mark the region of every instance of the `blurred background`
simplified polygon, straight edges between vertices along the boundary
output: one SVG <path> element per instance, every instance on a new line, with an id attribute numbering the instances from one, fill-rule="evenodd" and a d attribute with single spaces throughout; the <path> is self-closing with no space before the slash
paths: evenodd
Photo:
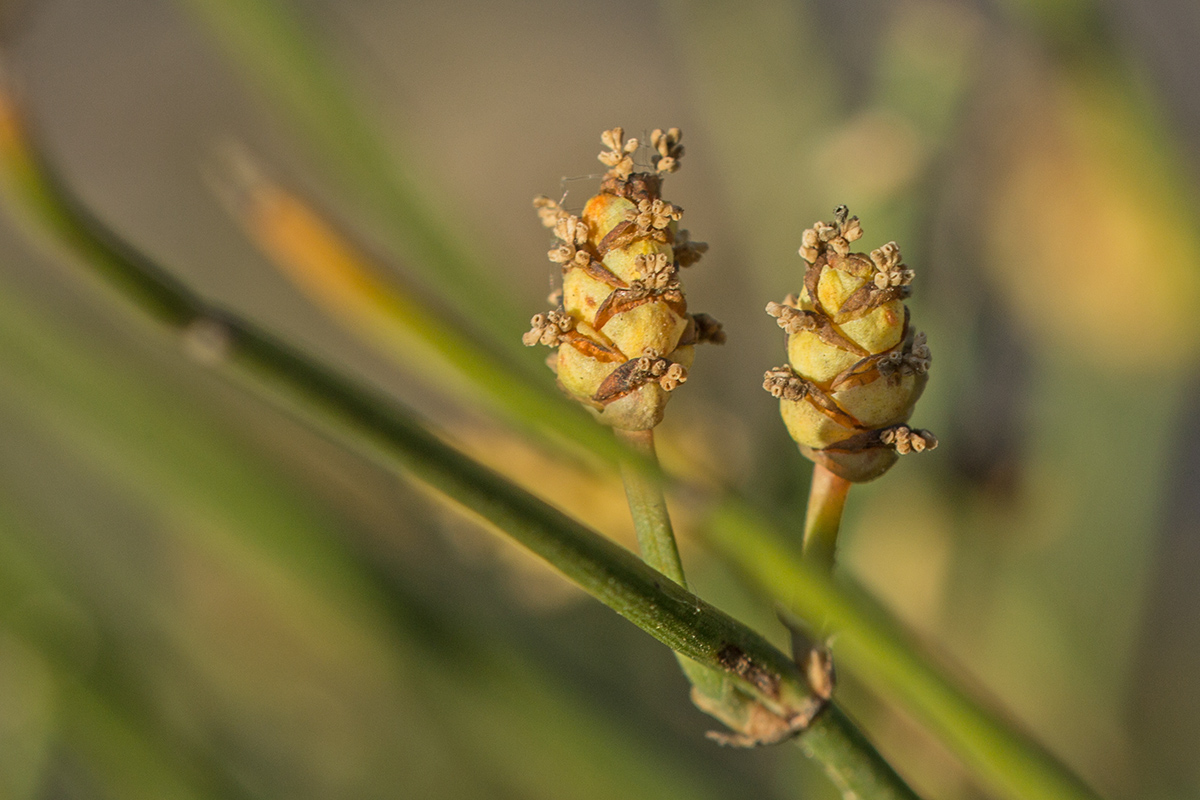
<path id="1" fill-rule="evenodd" d="M 227 201 L 232 151 L 298 194 L 360 245 L 395 284 L 417 287 L 486 337 L 513 342 L 553 287 L 547 237 L 529 203 L 539 193 L 577 209 L 596 188 L 601 129 L 681 126 L 688 153 L 664 191 L 711 252 L 685 275 L 690 307 L 724 321 L 729 344 L 703 350 L 659 433 L 665 463 L 701 486 L 736 489 L 799 534 L 809 473 L 761 386 L 761 372 L 784 361 L 782 335 L 762 306 L 801 287 L 800 232 L 843 202 L 863 220 L 865 250 L 896 239 L 917 274 L 911 308 L 935 355 L 931 382 L 913 422 L 938 433 L 941 447 L 850 493 L 841 564 L 961 667 L 972 682 L 1110 798 L 1196 797 L 1200 780 L 1200 249 L 1197 162 L 1200 146 L 1200 6 L 1181 0 L 859 0 L 485 4 L 312 0 L 274 4 L 328 79 L 325 100 L 353 140 L 363 119 L 422 204 L 487 273 L 479 280 L 425 270 L 361 175 L 347 177 L 329 137 L 307 125 L 287 80 L 253 39 L 254 3 L 152 0 L 7 0 L 0 7 L 5 64 L 55 169 L 99 218 L 194 288 L 351 376 L 417 407 L 461 446 L 622 543 L 633 538 L 620 486 L 612 476 L 541 449 L 415 360 L 410 348 L 280 268 Z M 831 797 L 825 779 L 790 746 L 743 753 L 714 747 L 670 652 L 468 517 L 262 396 L 193 361 L 73 258 L 29 235 L 10 206 L 0 220 L 0 798 L 389 798 Z M 842 700 L 902 773 L 929 798 L 987 797 L 953 758 L 890 705 L 843 675 Z M 775 616 L 692 539 L 696 504 L 675 503 L 695 591 L 782 642 Z"/>

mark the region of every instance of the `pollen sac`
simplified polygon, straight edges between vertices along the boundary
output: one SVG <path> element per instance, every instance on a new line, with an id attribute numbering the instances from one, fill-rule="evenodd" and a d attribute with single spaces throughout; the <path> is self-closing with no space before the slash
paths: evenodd
<path id="1" fill-rule="evenodd" d="M 620 127 L 603 132 L 601 140 L 607 149 L 598 158 L 609 168 L 596 195 L 589 199 L 577 217 L 546 196 L 533 201 L 543 225 L 553 230 L 556 240 L 547 257 L 562 268 L 562 307 L 534 317 L 523 341 L 528 345 L 542 344 L 558 348 L 550 362 L 565 393 L 584 403 L 602 423 L 626 430 L 646 430 L 659 424 L 670 393 L 687 380 L 695 343 L 723 343 L 725 335 L 720 323 L 707 314 L 690 315 L 679 279 L 680 270 L 697 262 L 708 246 L 691 240 L 678 226 L 683 210 L 661 197 L 662 176 L 677 171 L 683 151 L 679 129 L 652 132 L 651 171 L 634 171 L 639 145 L 636 139 L 626 139 Z"/>
<path id="2" fill-rule="evenodd" d="M 789 364 L 767 371 L 763 387 L 780 399 L 782 417 L 788 430 L 806 456 L 848 481 L 865 482 L 880 476 L 895 463 L 899 455 L 936 448 L 937 440 L 931 433 L 905 425 L 926 384 L 931 357 L 924 334 L 914 331 L 904 301 L 909 296 L 914 272 L 903 263 L 898 246 L 893 241 L 868 254 L 850 252 L 850 245 L 863 235 L 859 222 L 843 205 L 835 210 L 834 222 L 819 222 L 803 233 L 800 253 L 807 263 L 803 290 L 779 303 L 769 303 L 766 310 L 786 333 Z"/>

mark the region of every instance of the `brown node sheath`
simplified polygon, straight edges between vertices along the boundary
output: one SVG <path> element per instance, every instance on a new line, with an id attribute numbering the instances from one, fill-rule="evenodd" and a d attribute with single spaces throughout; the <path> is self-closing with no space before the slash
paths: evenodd
<path id="1" fill-rule="evenodd" d="M 636 204 L 643 199 L 661 199 L 661 177 L 655 174 L 647 173 L 633 173 L 626 179 L 621 179 L 615 176 L 607 176 L 601 183 L 600 192 L 612 194 L 632 201 Z"/>
<path id="2" fill-rule="evenodd" d="M 789 336 L 802 330 L 814 333 L 823 342 L 830 345 L 864 357 L 871 355 L 869 351 L 842 335 L 830 318 L 822 312 L 800 309 L 786 303 L 770 304 L 767 308 L 767 313 L 778 319 L 780 325 Z"/>
<path id="3" fill-rule="evenodd" d="M 827 262 L 830 267 L 839 270 L 855 277 L 864 278 L 871 277 L 875 272 L 874 264 L 867 258 L 857 253 L 852 253 L 842 256 L 834 253 L 827 255 Z"/>
<path id="4" fill-rule="evenodd" d="M 821 449 L 822 452 L 857 453 L 872 449 L 886 448 L 881 439 L 882 429 L 859 433 Z"/>
<path id="5" fill-rule="evenodd" d="M 886 441 L 887 434 L 892 434 L 893 440 L 897 431 L 902 431 L 909 437 L 915 437 L 922 440 L 922 446 L 919 450 L 937 448 L 937 439 L 928 431 L 923 429 L 911 428 L 905 424 L 899 424 L 864 432 L 822 448 L 820 452 L 857 453 L 873 449 L 886 449 L 899 450 L 895 441 Z"/>
<path id="6" fill-rule="evenodd" d="M 866 283 L 848 297 L 836 314 L 838 323 L 849 321 L 864 316 L 871 311 L 892 301 L 905 299 L 911 295 L 911 288 L 907 285 L 880 289 L 872 283 Z"/>
<path id="7" fill-rule="evenodd" d="M 897 352 L 905 353 L 911 348 L 914 332 L 910 326 L 910 312 L 906 305 L 904 309 L 905 314 L 901 340 L 892 348 L 877 354 L 867 356 L 837 375 L 830 383 L 830 391 L 832 392 L 864 385 L 872 382 L 881 376 L 879 369 L 880 364 Z"/>
<path id="8" fill-rule="evenodd" d="M 804 278 L 804 283 L 809 299 L 817 308 L 821 308 L 818 293 L 819 282 L 824 267 L 826 263 L 826 257 L 822 253 L 815 261 L 807 266 Z"/>
<path id="9" fill-rule="evenodd" d="M 817 410 L 844 427 L 855 429 L 864 429 L 865 427 L 861 422 L 842 408 L 840 404 L 822 389 L 808 380 L 808 391 L 804 399 L 813 405 Z"/>

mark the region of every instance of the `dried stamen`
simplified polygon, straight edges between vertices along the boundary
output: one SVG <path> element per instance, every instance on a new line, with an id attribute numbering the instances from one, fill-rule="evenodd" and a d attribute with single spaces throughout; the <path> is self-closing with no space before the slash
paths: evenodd
<path id="1" fill-rule="evenodd" d="M 575 319 L 563 309 L 559 308 L 548 312 L 535 315 L 530 322 L 532 328 L 522 336 L 522 342 L 527 346 L 534 346 L 538 344 L 555 347 L 568 340 L 568 333 L 574 331 L 576 323 Z"/>
<path id="2" fill-rule="evenodd" d="M 827 249 L 840 256 L 849 254 L 849 244 L 861 237 L 862 231 L 858 218 L 848 216 L 848 209 L 844 206 L 839 206 L 835 211 L 835 223 L 819 221 L 814 223 L 813 227 L 804 231 L 802 235 L 802 245 L 799 252 L 809 263 L 815 263 L 820 254 Z"/>
<path id="3" fill-rule="evenodd" d="M 533 204 L 543 225 L 548 228 L 554 228 L 560 218 L 566 215 L 566 211 L 562 209 L 558 202 L 546 196 L 542 195 L 534 198 Z"/>
<path id="4" fill-rule="evenodd" d="M 610 168 L 605 177 L 612 176 L 622 180 L 628 179 L 634 168 L 632 154 L 639 148 L 639 141 L 634 137 L 625 142 L 623 128 L 617 127 L 602 133 L 601 137 L 602 143 L 610 150 L 599 153 L 598 158 L 601 162 Z"/>
<path id="5" fill-rule="evenodd" d="M 691 266 L 700 260 L 703 254 L 708 251 L 709 245 L 704 242 L 691 242 L 688 230 L 678 230 L 675 235 L 673 247 L 676 262 L 682 269 Z"/>
<path id="6" fill-rule="evenodd" d="M 637 229 L 636 237 L 643 237 L 648 236 L 660 241 L 666 241 L 664 233 L 671 221 L 676 221 L 681 219 L 683 209 L 668 202 L 658 199 L 651 200 L 647 199 L 639 202 L 636 208 L 626 212 L 626 219 L 634 223 Z"/>
<path id="7" fill-rule="evenodd" d="M 706 342 L 719 345 L 725 343 L 727 339 L 722 323 L 706 313 L 698 313 L 691 316 L 694 329 L 692 340 L 696 343 Z"/>
<path id="8" fill-rule="evenodd" d="M 655 129 L 651 135 L 651 144 L 658 154 L 650 159 L 659 174 L 676 172 L 679 167 L 679 158 L 683 155 L 684 149 L 680 143 L 682 134 L 679 128 L 672 128 L 664 133 L 661 129 Z"/>
<path id="9" fill-rule="evenodd" d="M 809 394 L 810 383 L 796 374 L 790 366 L 784 365 L 767 371 L 764 376 L 763 388 L 775 397 L 783 400 L 796 401 L 802 400 Z"/>
<path id="10" fill-rule="evenodd" d="M 880 442 L 893 448 L 901 455 L 935 449 L 938 443 L 936 437 L 927 430 L 910 428 L 905 425 L 899 425 L 880 431 Z"/>
<path id="11" fill-rule="evenodd" d="M 908 346 L 892 351 L 879 361 L 878 366 L 879 373 L 886 378 L 894 376 L 923 375 L 927 373 L 931 362 L 931 353 L 926 343 L 926 335 L 922 332 L 917 332 Z"/>
<path id="12" fill-rule="evenodd" d="M 879 289 L 894 288 L 911 284 L 915 273 L 903 264 L 899 249 L 895 242 L 891 242 L 869 253 L 876 270 L 872 283 Z"/>

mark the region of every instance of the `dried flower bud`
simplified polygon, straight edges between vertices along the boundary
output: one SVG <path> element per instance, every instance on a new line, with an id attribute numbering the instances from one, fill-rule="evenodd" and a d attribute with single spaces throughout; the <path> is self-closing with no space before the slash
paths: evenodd
<path id="1" fill-rule="evenodd" d="M 553 229 L 560 242 L 548 256 L 563 267 L 562 309 L 535 316 L 522 341 L 527 345 L 543 344 L 559 348 L 553 362 L 561 388 L 582 402 L 605 424 L 628 430 L 643 430 L 658 425 L 670 392 L 686 381 L 696 342 L 723 343 L 725 336 L 720 323 L 705 314 L 690 315 L 678 277 L 680 266 L 694 264 L 708 246 L 687 241 L 686 233 L 675 231 L 683 210 L 661 198 L 661 175 L 675 171 L 683 151 L 679 129 L 656 130 L 652 136 L 656 173 L 633 173 L 633 155 L 639 146 L 636 140 L 625 140 L 621 127 L 604 132 L 600 138 L 608 150 L 599 159 L 609 167 L 599 193 L 588 201 L 577 218 L 546 197 L 533 201 L 543 224 Z"/>
<path id="2" fill-rule="evenodd" d="M 843 206 L 836 209 L 834 222 L 819 222 L 803 233 L 800 253 L 808 263 L 803 292 L 767 306 L 767 311 L 786 332 L 789 365 L 767 371 L 763 387 L 781 401 L 781 412 L 787 428 L 806 456 L 848 480 L 862 483 L 883 474 L 901 454 L 932 449 L 938 442 L 932 434 L 905 426 L 926 383 L 931 356 L 924 334 L 912 329 L 903 299 L 907 297 L 914 272 L 906 267 L 894 241 L 868 254 L 851 253 L 848 246 L 863 235 L 859 221 Z"/>

